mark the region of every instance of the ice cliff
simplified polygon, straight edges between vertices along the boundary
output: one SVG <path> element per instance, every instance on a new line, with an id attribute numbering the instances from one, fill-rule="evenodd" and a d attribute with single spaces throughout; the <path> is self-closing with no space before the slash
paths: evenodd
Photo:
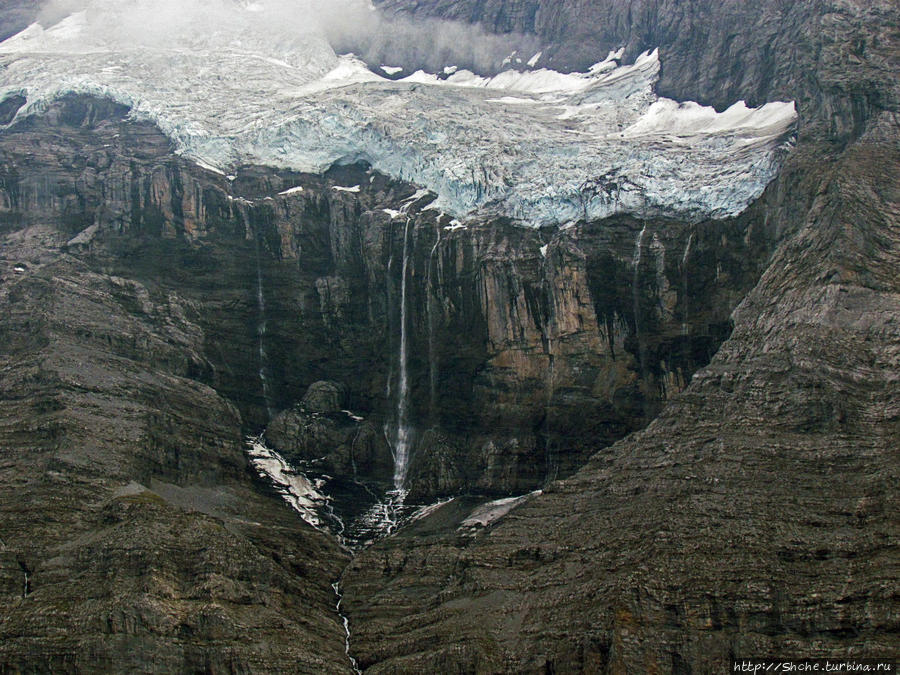
<path id="1" fill-rule="evenodd" d="M 627 213 L 641 217 L 666 216 L 692 221 L 736 215 L 758 196 L 775 175 L 796 118 L 794 103 L 773 102 L 752 110 L 739 101 L 722 113 L 690 102 L 680 103 L 654 95 L 660 67 L 657 51 L 642 54 L 633 64 L 621 64 L 621 53 L 613 53 L 584 73 L 560 73 L 544 69 L 508 70 L 488 79 L 450 66 L 441 77 L 419 71 L 399 81 L 381 77 L 352 55 L 337 56 L 310 11 L 282 0 L 233 3 L 208 0 L 173 14 L 148 1 L 90 0 L 82 9 L 47 27 L 37 23 L 0 44 L 0 101 L 15 94 L 28 98 L 17 117 L 38 112 L 66 93 L 96 94 L 130 106 L 135 117 L 154 121 L 173 141 L 180 153 L 222 173 L 247 162 L 318 173 L 333 164 L 364 160 L 380 171 L 431 189 L 440 196 L 435 206 L 460 218 L 479 211 L 502 213 L 535 225 Z M 539 53 L 528 62 L 539 64 Z"/>

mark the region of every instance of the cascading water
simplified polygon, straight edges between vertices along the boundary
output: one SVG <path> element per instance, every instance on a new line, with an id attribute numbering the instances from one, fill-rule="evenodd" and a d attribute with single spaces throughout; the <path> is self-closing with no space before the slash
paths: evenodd
<path id="1" fill-rule="evenodd" d="M 633 259 L 633 282 L 632 286 L 635 335 L 638 347 L 639 361 L 642 379 L 646 379 L 646 357 L 641 332 L 640 291 L 640 266 L 643 246 L 643 242 L 647 227 L 645 221 L 637 239 Z"/>
<path id="2" fill-rule="evenodd" d="M 266 312 L 261 265 L 261 259 L 259 241 L 255 239 L 257 285 L 257 304 L 258 314 L 257 333 L 259 364 L 258 374 L 262 389 L 267 415 L 267 422 L 273 418 L 273 410 L 267 373 L 267 356 L 265 348 L 265 341 L 267 329 Z"/>
<path id="3" fill-rule="evenodd" d="M 397 397 L 397 416 L 394 443 L 394 487 L 400 502 L 404 493 L 404 486 L 408 469 L 410 445 L 409 412 L 408 340 L 408 302 L 407 283 L 409 259 L 409 230 L 412 218 L 407 218 L 404 233 L 401 287 L 400 328 L 399 371 L 399 383 Z"/>
<path id="4" fill-rule="evenodd" d="M 682 323 L 682 335 L 687 336 L 689 332 L 689 311 L 688 265 L 688 261 L 691 249 L 693 238 L 693 233 L 690 233 L 683 253 L 681 270 L 682 274 L 683 310 Z"/>
<path id="5" fill-rule="evenodd" d="M 331 584 L 337 599 L 336 610 L 342 621 L 345 632 L 345 653 L 354 672 L 360 675 L 362 671 L 360 669 L 357 660 L 351 655 L 350 646 L 351 633 L 350 630 L 349 618 L 343 613 L 341 607 L 343 600 L 343 594 L 340 587 L 340 580 Z"/>
<path id="6" fill-rule="evenodd" d="M 429 257 L 428 278 L 426 285 L 426 305 L 428 328 L 429 383 L 429 414 L 434 419 L 437 412 L 437 391 L 438 373 L 436 353 L 436 338 L 433 314 L 436 294 L 432 292 L 433 274 L 435 267 L 434 257 L 441 242 L 441 229 L 438 221 L 436 228 L 436 240 Z"/>

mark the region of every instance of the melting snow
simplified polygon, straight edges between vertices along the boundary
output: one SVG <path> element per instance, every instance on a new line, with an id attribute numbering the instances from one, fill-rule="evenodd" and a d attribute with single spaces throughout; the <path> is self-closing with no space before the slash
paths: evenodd
<path id="1" fill-rule="evenodd" d="M 419 507 L 410 517 L 410 522 L 414 522 L 427 517 L 445 505 L 453 501 L 455 498 L 448 498 L 429 505 Z"/>
<path id="2" fill-rule="evenodd" d="M 278 193 L 279 195 L 284 196 L 288 196 L 298 194 L 303 192 L 304 188 L 301 186 L 296 186 L 283 191 Z"/>
<path id="3" fill-rule="evenodd" d="M 466 527 L 470 528 L 479 527 L 485 527 L 506 515 L 514 508 L 527 500 L 533 496 L 539 495 L 542 491 L 539 490 L 522 496 L 505 498 L 489 502 L 478 507 L 471 513 L 469 517 L 462 521 L 460 527 Z"/>
<path id="4" fill-rule="evenodd" d="M 314 485 L 303 474 L 296 471 L 275 451 L 265 446 L 261 437 L 248 439 L 248 454 L 252 464 L 262 478 L 268 478 L 289 505 L 297 511 L 302 519 L 311 525 L 318 528 L 324 526 L 317 510 L 327 506 L 328 498 L 317 491 Z"/>
<path id="5" fill-rule="evenodd" d="M 228 11 L 207 12 L 210 0 L 185 5 L 182 24 L 153 39 L 154 4 L 148 0 L 87 0 L 85 9 L 46 29 L 36 23 L 0 44 L 0 99 L 23 92 L 29 100 L 16 116 L 38 113 L 52 100 L 71 92 L 108 97 L 131 107 L 135 117 L 154 121 L 172 140 L 180 153 L 219 173 L 249 162 L 318 173 L 349 157 L 364 159 L 381 172 L 428 187 L 438 195 L 436 206 L 460 219 L 480 209 L 499 211 L 534 225 L 628 213 L 641 217 L 668 216 L 691 221 L 736 215 L 758 196 L 775 175 L 796 119 L 794 103 L 771 103 L 754 110 L 739 102 L 721 114 L 699 105 L 660 98 L 652 91 L 661 70 L 657 51 L 643 53 L 633 64 L 621 65 L 621 49 L 583 73 L 560 73 L 544 68 L 522 72 L 512 68 L 488 79 L 460 69 L 443 78 L 419 71 L 396 82 L 380 77 L 352 55 L 338 56 L 313 22 L 280 20 L 268 2 L 246 3 Z M 509 64 L 522 60 L 512 53 Z"/>
<path id="6" fill-rule="evenodd" d="M 336 191 L 348 192 L 352 193 L 356 193 L 360 192 L 360 185 L 356 185 L 351 187 L 337 186 L 333 186 L 332 189 Z"/>

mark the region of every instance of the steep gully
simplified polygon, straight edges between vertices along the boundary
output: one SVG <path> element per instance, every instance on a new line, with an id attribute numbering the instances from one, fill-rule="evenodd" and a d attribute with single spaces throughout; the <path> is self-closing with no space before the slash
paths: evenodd
<path id="1" fill-rule="evenodd" d="M 39 258 L 78 265 L 122 286 L 119 314 L 156 324 L 145 299 L 166 298 L 186 319 L 164 319 L 154 331 L 190 318 L 183 354 L 158 360 L 232 403 L 247 435 L 266 430 L 266 439 L 287 462 L 332 477 L 325 506 L 362 542 L 378 533 L 358 512 L 340 511 L 356 501 L 394 530 L 398 503 L 382 497 L 402 490 L 410 508 L 461 494 L 462 521 L 485 501 L 541 489 L 549 478 L 570 476 L 593 452 L 646 424 L 709 358 L 728 331 L 730 310 L 754 283 L 776 239 L 754 207 L 735 220 L 694 224 L 617 218 L 563 228 L 523 229 L 501 218 L 460 227 L 428 206 L 432 197 L 359 166 L 336 167 L 323 177 L 245 167 L 231 180 L 172 157 L 165 139 L 150 127 L 126 120 L 124 108 L 93 99 L 71 98 L 3 134 L 6 157 L 2 188 L 4 235 L 10 243 L 39 231 L 37 223 L 53 223 L 41 250 L 9 244 L 3 280 L 10 288 L 41 276 Z M 155 475 L 182 483 L 190 473 L 137 462 L 142 483 Z M 204 465 L 195 442 L 183 442 L 177 454 L 178 466 Z M 61 319 L 79 339 L 95 341 L 94 328 L 77 328 L 77 318 Z M 128 334 L 112 327 L 111 345 L 128 344 Z M 699 264 L 684 268 L 688 240 Z M 695 291 L 687 314 L 686 279 Z M 210 406 L 198 399 L 189 405 L 203 411 Z M 39 146 L 50 130 L 55 144 Z M 177 493 L 157 488 L 164 501 Z"/>

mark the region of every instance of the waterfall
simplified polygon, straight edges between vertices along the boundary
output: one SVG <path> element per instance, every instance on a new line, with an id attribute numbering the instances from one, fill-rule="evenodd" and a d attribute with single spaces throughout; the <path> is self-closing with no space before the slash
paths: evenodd
<path id="1" fill-rule="evenodd" d="M 436 414 L 438 373 L 435 346 L 436 340 L 433 315 L 434 294 L 432 288 L 432 271 L 434 267 L 434 256 L 441 242 L 441 230 L 439 220 L 436 229 L 436 240 L 429 257 L 428 278 L 426 286 L 427 299 L 426 304 L 428 331 L 429 381 L 429 413 L 433 420 Z M 437 283 L 440 287 L 440 279 Z"/>
<path id="2" fill-rule="evenodd" d="M 349 618 L 341 611 L 341 607 L 343 599 L 343 595 L 340 589 L 340 581 L 332 583 L 332 587 L 337 598 L 336 610 L 342 621 L 345 632 L 345 653 L 355 673 L 362 675 L 358 663 L 355 658 L 351 655 L 350 648 L 350 643 L 351 635 L 349 622 Z"/>
<path id="3" fill-rule="evenodd" d="M 638 344 L 639 362 L 641 371 L 642 379 L 646 379 L 646 359 L 643 341 L 641 337 L 640 308 L 640 266 L 642 254 L 643 241 L 646 231 L 646 220 L 637 238 L 633 259 L 633 282 L 632 286 L 635 335 Z"/>
<path id="4" fill-rule="evenodd" d="M 265 339 L 267 331 L 266 312 L 261 265 L 260 247 L 258 237 L 255 241 L 257 285 L 257 299 L 258 319 L 257 330 L 259 365 L 258 375 L 262 388 L 267 414 L 267 422 L 272 421 L 273 411 L 267 374 L 267 355 L 265 349 Z"/>
<path id="5" fill-rule="evenodd" d="M 687 271 L 688 267 L 688 259 L 690 254 L 693 237 L 693 233 L 690 233 L 685 247 L 682 259 L 682 278 L 683 310 L 682 335 L 687 336 L 689 332 L 689 314 L 688 275 Z"/>
<path id="6" fill-rule="evenodd" d="M 407 218 L 404 233 L 401 288 L 400 327 L 399 372 L 399 383 L 397 397 L 397 418 L 394 451 L 395 456 L 394 479 L 395 490 L 401 494 L 404 485 L 408 468 L 410 444 L 409 413 L 408 342 L 408 301 L 407 285 L 409 257 L 409 229 L 412 218 Z"/>

